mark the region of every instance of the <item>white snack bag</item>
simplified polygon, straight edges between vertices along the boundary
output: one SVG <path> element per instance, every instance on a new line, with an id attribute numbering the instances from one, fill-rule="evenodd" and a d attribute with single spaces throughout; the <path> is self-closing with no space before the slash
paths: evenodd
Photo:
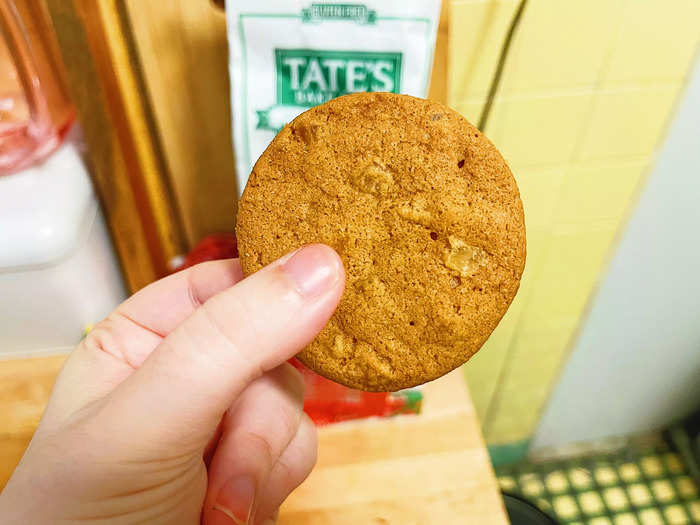
<path id="1" fill-rule="evenodd" d="M 427 95 L 440 10 L 440 0 L 371 0 L 360 3 L 305 2 L 297 0 L 233 0 L 226 2 L 234 140 L 238 189 L 242 193 L 253 165 L 279 130 L 296 116 L 310 107 L 347 93 L 371 91 L 386 91 L 423 97 Z"/>

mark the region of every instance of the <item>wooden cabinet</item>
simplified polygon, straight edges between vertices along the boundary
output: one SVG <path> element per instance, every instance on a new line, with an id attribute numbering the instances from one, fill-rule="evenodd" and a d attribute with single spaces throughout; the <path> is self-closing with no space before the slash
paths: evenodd
<path id="1" fill-rule="evenodd" d="M 129 288 L 134 291 L 170 271 L 174 261 L 207 234 L 234 229 L 236 201 L 229 92 L 225 16 L 222 10 L 208 0 L 173 0 L 165 2 L 144 2 L 137 0 L 44 0 L 54 22 L 69 74 L 71 90 L 82 123 L 93 173 Z M 446 97 L 447 43 L 447 1 L 443 3 L 430 96 L 443 102 Z"/>

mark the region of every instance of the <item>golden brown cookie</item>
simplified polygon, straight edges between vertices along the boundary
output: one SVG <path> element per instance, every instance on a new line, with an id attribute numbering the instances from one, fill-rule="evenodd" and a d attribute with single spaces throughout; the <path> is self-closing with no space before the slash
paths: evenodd
<path id="1" fill-rule="evenodd" d="M 297 356 L 303 363 L 320 374 L 351 387 L 373 391 L 394 391 L 435 379 L 465 362 L 481 347 L 504 314 L 517 291 L 525 261 L 526 247 L 523 209 L 516 184 L 504 159 L 488 139 L 456 112 L 440 104 L 408 96 L 383 93 L 349 94 L 304 112 L 282 130 L 257 161 L 239 204 L 237 230 L 242 269 L 246 276 L 305 243 L 327 243 L 341 255 L 346 271 L 346 290 L 336 312 L 320 335 Z"/>

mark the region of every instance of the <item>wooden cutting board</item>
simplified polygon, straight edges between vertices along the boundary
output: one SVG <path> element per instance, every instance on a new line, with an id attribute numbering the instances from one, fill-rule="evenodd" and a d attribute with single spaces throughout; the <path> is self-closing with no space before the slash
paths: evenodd
<path id="1" fill-rule="evenodd" d="M 482 525 L 504 525 L 508 522 L 473 406 L 461 371 L 458 370 L 425 386 L 423 410 L 419 416 L 407 415 L 386 419 L 364 420 L 327 426 L 319 429 L 319 453 L 317 466 L 305 483 L 290 496 L 280 512 L 278 525 L 463 525 L 472 523 Z"/>
<path id="2" fill-rule="evenodd" d="M 279 525 L 461 525 L 469 523 L 484 525 L 504 525 L 508 523 L 474 410 L 461 372 L 457 371 L 425 386 L 423 410 L 419 416 L 407 415 L 386 419 L 364 420 L 327 426 L 319 429 L 319 454 L 317 466 L 307 481 L 291 495 L 280 512 Z M 55 377 L 65 356 L 0 361 L 0 488 L 5 484 L 27 445 L 45 407 Z"/>

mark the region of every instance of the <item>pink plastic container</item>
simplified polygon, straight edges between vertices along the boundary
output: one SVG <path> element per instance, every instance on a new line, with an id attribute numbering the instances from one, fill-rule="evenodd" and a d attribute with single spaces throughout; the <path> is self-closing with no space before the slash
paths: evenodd
<path id="1" fill-rule="evenodd" d="M 74 118 L 74 110 L 67 93 L 64 68 L 62 64 L 54 31 L 41 0 L 0 0 L 0 176 L 22 169 L 46 157 L 61 143 Z"/>

